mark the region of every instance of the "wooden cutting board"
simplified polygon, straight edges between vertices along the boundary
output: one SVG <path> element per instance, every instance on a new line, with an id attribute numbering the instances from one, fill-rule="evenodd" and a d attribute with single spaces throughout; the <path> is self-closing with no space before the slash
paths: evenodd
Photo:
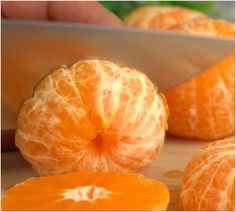
<path id="1" fill-rule="evenodd" d="M 177 210 L 176 205 L 176 201 L 177 195 L 181 182 L 182 174 L 187 164 L 192 157 L 199 149 L 208 144 L 207 142 L 195 141 L 179 139 L 171 137 L 167 137 L 159 158 L 154 161 L 150 166 L 142 170 L 141 173 L 147 177 L 162 181 L 168 186 L 171 195 L 168 210 Z M 1 188 L 3 193 L 8 187 L 20 182 L 25 179 L 30 177 L 37 176 L 37 172 L 34 172 L 29 163 L 24 160 L 19 151 L 14 152 L 2 153 L 1 161 L 2 163 L 2 184 Z"/>

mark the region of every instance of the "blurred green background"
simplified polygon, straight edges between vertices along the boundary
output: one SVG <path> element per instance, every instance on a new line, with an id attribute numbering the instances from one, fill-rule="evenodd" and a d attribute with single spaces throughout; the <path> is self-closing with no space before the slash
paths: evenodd
<path id="1" fill-rule="evenodd" d="M 221 18 L 229 20 L 229 21 L 234 22 L 235 6 L 235 1 L 101 1 L 100 3 L 109 10 L 115 14 L 123 20 L 127 15 L 129 13 L 133 10 L 139 7 L 146 5 L 171 6 L 181 6 L 202 12 L 214 18 Z"/>

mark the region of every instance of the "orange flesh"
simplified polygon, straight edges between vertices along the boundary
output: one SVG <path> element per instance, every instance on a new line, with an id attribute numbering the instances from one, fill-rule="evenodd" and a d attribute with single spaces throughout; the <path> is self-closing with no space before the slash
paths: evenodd
<path id="1" fill-rule="evenodd" d="M 2 209 L 5 210 L 166 210 L 169 199 L 169 192 L 164 184 L 153 180 L 144 178 L 141 174 L 131 174 L 108 172 L 110 173 L 88 172 L 76 172 L 58 176 L 53 176 L 29 179 L 21 183 L 6 191 L 2 200 Z"/>
<path id="2" fill-rule="evenodd" d="M 222 60 L 195 78 L 165 92 L 170 112 L 170 116 L 168 120 L 168 132 L 179 137 L 203 140 L 211 140 L 221 138 L 230 135 L 234 132 L 235 124 L 235 55 L 232 53 Z M 198 34 L 206 36 L 222 36 L 231 37 L 235 35 L 235 28 L 233 24 L 222 20 L 214 20 L 207 17 L 202 14 L 187 9 L 176 7 L 143 7 L 136 10 L 129 15 L 125 21 L 126 25 L 147 28 L 162 29 L 178 31 L 194 34 Z"/>
<path id="3" fill-rule="evenodd" d="M 158 155 L 163 144 L 167 125 L 168 109 L 163 95 L 158 93 L 150 80 L 143 74 L 131 68 L 119 66 L 107 60 L 98 60 L 97 59 L 80 61 L 70 68 L 62 68 L 53 72 L 40 82 L 36 88 L 33 97 L 25 101 L 20 110 L 17 123 L 16 138 L 16 144 L 23 155 L 41 175 L 51 175 L 82 170 L 113 171 L 135 171 L 144 167 L 151 163 Z"/>
<path id="4" fill-rule="evenodd" d="M 214 211 L 218 210 L 229 211 L 235 211 L 235 138 L 229 138 L 227 139 L 213 142 L 205 148 L 198 152 L 193 158 L 188 165 L 184 172 L 182 184 L 179 197 L 179 208 L 182 210 L 193 210 Z"/>
<path id="5" fill-rule="evenodd" d="M 205 17 L 202 13 L 184 8 L 180 7 L 169 7 L 149 6 L 145 6 L 135 10 L 128 15 L 125 20 L 125 25 L 130 26 L 145 28 L 160 29 L 167 29 L 178 24 L 184 23 L 190 20 L 201 17 Z"/>
<path id="6" fill-rule="evenodd" d="M 181 85 L 169 90 L 165 93 L 170 110 L 169 127 L 169 133 L 182 137 L 209 140 L 220 138 L 230 135 L 234 132 L 235 123 L 235 79 L 234 81 L 235 73 L 235 56 L 233 52 L 224 59 L 201 74 L 193 79 Z M 207 18 L 199 18 L 174 27 L 171 29 L 197 34 L 197 33 L 205 35 L 222 36 L 234 36 L 234 27 L 232 24 L 219 20 L 211 20 Z"/>

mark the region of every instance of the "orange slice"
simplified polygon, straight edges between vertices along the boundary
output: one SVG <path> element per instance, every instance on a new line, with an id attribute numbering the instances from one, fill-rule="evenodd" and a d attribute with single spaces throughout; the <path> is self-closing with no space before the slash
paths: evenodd
<path id="1" fill-rule="evenodd" d="M 148 179 L 139 174 L 106 172 L 76 172 L 58 176 L 51 176 L 35 178 L 31 178 L 19 184 L 18 184 L 6 191 L 2 200 L 2 210 L 16 210 L 25 211 L 27 210 L 36 211 L 50 210 L 48 211 L 63 210 L 143 210 L 166 210 L 169 199 L 169 193 L 167 188 L 163 183 Z"/>

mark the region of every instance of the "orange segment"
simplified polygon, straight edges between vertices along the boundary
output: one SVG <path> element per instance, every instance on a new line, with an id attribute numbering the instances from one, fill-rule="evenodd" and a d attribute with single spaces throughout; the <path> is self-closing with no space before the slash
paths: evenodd
<path id="1" fill-rule="evenodd" d="M 216 141 L 204 148 L 195 155 L 189 163 L 184 173 L 178 203 L 181 210 L 209 211 L 219 211 L 217 210 L 226 211 L 235 211 L 235 139 L 236 138 L 232 137 L 227 139 Z"/>
<path id="2" fill-rule="evenodd" d="M 57 210 L 160 210 L 166 210 L 169 199 L 169 193 L 167 188 L 163 183 L 148 179 L 139 174 L 109 172 L 76 172 L 58 176 L 52 176 L 35 178 L 31 178 L 7 190 L 2 199 L 2 210 L 38 210 L 48 210 L 52 211 Z"/>
<path id="3" fill-rule="evenodd" d="M 164 141 L 165 133 L 167 126 L 168 109 L 163 95 L 158 93 L 151 81 L 142 73 L 130 68 L 117 65 L 107 60 L 99 60 L 93 59 L 78 62 L 70 68 L 64 67 L 53 72 L 39 83 L 34 92 L 34 96 L 25 101 L 20 110 L 17 121 L 16 140 L 16 145 L 20 149 L 22 154 L 33 166 L 41 175 L 51 175 L 82 170 L 113 171 L 131 171 L 140 169 L 148 165 L 158 156 Z"/>
<path id="4" fill-rule="evenodd" d="M 235 71 L 235 59 L 234 52 L 198 76 L 174 88 L 170 89 L 164 93 L 166 97 L 170 112 L 170 116 L 168 120 L 168 133 L 181 137 L 204 140 L 210 140 L 224 137 L 233 133 L 235 126 Z M 235 32 L 235 28 L 233 24 L 222 20 L 214 20 L 196 12 L 182 8 L 177 7 L 143 7 L 136 10 L 129 15 L 125 21 L 126 25 L 147 28 L 162 29 L 180 31 L 188 33 L 205 35 L 210 36 L 234 36 Z M 156 24 L 153 25 L 154 19 Z"/>

